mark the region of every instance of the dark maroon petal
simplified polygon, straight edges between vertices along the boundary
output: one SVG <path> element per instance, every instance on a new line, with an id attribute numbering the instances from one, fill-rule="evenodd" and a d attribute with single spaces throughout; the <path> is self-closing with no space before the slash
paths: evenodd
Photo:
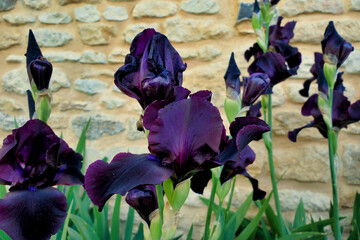
<path id="1" fill-rule="evenodd" d="M 200 91 L 199 91 L 195 93 L 190 95 L 190 98 L 197 99 L 203 99 L 208 101 L 211 102 L 212 92 L 208 90 L 202 90 Z"/>
<path id="2" fill-rule="evenodd" d="M 351 119 L 350 118 L 348 110 L 350 106 L 350 102 L 348 101 L 347 97 L 344 96 L 342 92 L 336 91 L 334 91 L 333 94 L 333 117 L 332 115 L 333 121 L 333 125 L 341 128 L 346 126 L 347 124 L 346 122 Z"/>
<path id="3" fill-rule="evenodd" d="M 348 110 L 349 114 L 351 119 L 358 121 L 360 120 L 360 100 L 356 101 L 355 103 L 351 104 Z"/>
<path id="4" fill-rule="evenodd" d="M 271 0 L 271 6 L 273 6 L 277 4 L 280 0 Z"/>
<path id="5" fill-rule="evenodd" d="M 199 194 L 203 194 L 205 188 L 212 177 L 212 173 L 211 170 L 203 170 L 205 171 L 200 171 L 194 174 L 191 179 L 191 188 L 194 192 Z"/>
<path id="6" fill-rule="evenodd" d="M 141 217 L 141 218 L 145 220 L 150 227 L 150 217 L 149 219 L 150 214 L 158 208 L 158 206 L 156 194 L 156 189 L 154 185 L 143 185 L 129 191 L 125 199 L 128 204 L 136 210 Z"/>
<path id="7" fill-rule="evenodd" d="M 274 43 L 275 48 L 278 53 L 279 53 L 284 57 L 289 68 L 289 72 L 293 75 L 295 75 L 301 63 L 301 54 L 298 50 L 298 48 L 290 46 L 288 43 L 278 40 L 277 39 Z"/>
<path id="8" fill-rule="evenodd" d="M 185 99 L 189 96 L 190 92 L 189 90 L 180 86 L 175 86 L 173 96 L 161 101 L 156 101 L 150 104 L 145 110 L 143 118 L 143 126 L 147 129 L 149 130 L 151 126 L 157 118 L 158 116 L 158 111 L 162 108 L 169 104 L 169 103 L 179 101 Z"/>
<path id="9" fill-rule="evenodd" d="M 334 56 L 337 58 L 337 67 L 339 67 L 346 60 L 349 55 L 354 49 L 352 45 L 348 42 L 345 41 L 337 32 L 334 25 L 333 21 L 330 21 L 326 29 L 324 34 L 324 38 L 321 42 L 323 54 Z"/>
<path id="10" fill-rule="evenodd" d="M 271 88 L 270 84 L 270 80 L 268 76 L 266 74 L 262 73 L 255 73 L 248 77 L 243 77 L 244 90 L 242 100 L 243 107 L 246 106 L 252 105 L 259 97 L 267 92 L 269 88 Z"/>
<path id="11" fill-rule="evenodd" d="M 302 129 L 313 127 L 313 122 L 310 123 L 302 127 L 294 129 L 293 131 L 289 131 L 288 134 L 289 141 L 290 139 L 292 142 L 296 142 L 297 140 L 297 136 L 301 130 L 304 130 Z"/>
<path id="12" fill-rule="evenodd" d="M 342 76 L 344 73 L 345 72 L 340 72 L 337 74 L 337 78 L 334 86 L 334 90 L 338 91 L 342 93 L 344 93 L 345 89 L 344 84 L 343 86 L 343 81 L 344 81 L 342 77 Z"/>
<path id="13" fill-rule="evenodd" d="M 311 77 L 313 78 L 308 79 L 305 81 L 304 81 L 303 85 L 303 89 L 299 90 L 299 94 L 304 97 L 308 97 L 309 95 L 309 91 L 311 83 L 317 78 Z"/>
<path id="14" fill-rule="evenodd" d="M 237 117 L 230 125 L 230 132 L 233 139 L 236 139 L 238 134 L 244 127 L 251 126 L 258 126 L 264 129 L 269 129 L 269 126 L 262 120 L 255 117 Z"/>
<path id="15" fill-rule="evenodd" d="M 268 131 L 270 131 L 270 127 L 266 124 L 266 126 L 262 125 L 248 125 L 241 128 L 236 137 L 236 142 L 238 150 L 240 151 L 246 147 L 250 142 L 254 140 L 258 140 L 262 139 L 262 134 Z"/>
<path id="16" fill-rule="evenodd" d="M 254 45 L 247 50 L 246 50 L 244 54 L 244 57 L 248 62 L 253 55 L 255 59 L 256 58 L 264 53 L 263 52 L 263 51 L 257 43 L 254 44 Z"/>
<path id="17" fill-rule="evenodd" d="M 240 94 L 240 90 L 242 83 L 241 85 L 240 79 L 239 77 L 241 73 L 237 65 L 234 57 L 234 53 L 232 52 L 229 62 L 227 70 L 224 76 L 226 87 L 226 91 L 227 97 L 233 98 L 239 96 Z"/>
<path id="18" fill-rule="evenodd" d="M 35 37 L 31 29 L 29 31 L 28 42 L 27 51 L 25 55 L 26 56 L 26 60 L 27 68 L 33 60 L 39 59 L 38 58 L 43 56 L 35 38 Z"/>
<path id="19" fill-rule="evenodd" d="M 260 109 L 262 108 L 261 103 L 260 101 L 255 104 L 250 106 L 250 107 L 249 111 L 248 111 L 246 116 L 249 117 L 257 117 L 257 118 L 261 117 L 262 113 L 261 115 Z"/>
<path id="20" fill-rule="evenodd" d="M 7 193 L 3 199 L 0 199 L 0 229 L 4 230 L 12 239 L 21 240 L 47 240 L 53 235 L 57 233 L 66 217 L 67 203 L 65 196 L 61 192 L 54 188 L 49 187 L 44 189 L 15 191 Z"/>
<path id="21" fill-rule="evenodd" d="M 81 172 L 82 164 L 83 157 L 68 146 L 65 141 L 61 140 L 59 149 L 58 154 L 58 169 L 54 181 L 54 185 L 83 185 L 84 181 L 84 177 Z"/>
<path id="22" fill-rule="evenodd" d="M 118 194 L 125 195 L 130 190 L 140 185 L 149 184 L 155 185 L 160 184 L 173 174 L 173 170 L 167 168 L 163 166 L 158 158 L 152 155 L 145 154 L 137 155 L 129 153 L 118 153 L 113 159 L 110 164 L 103 161 L 99 160 L 90 165 L 85 176 L 85 183 L 84 185 L 88 195 L 94 204 L 99 206 L 100 211 L 108 199 L 114 194 Z"/>
<path id="23" fill-rule="evenodd" d="M 280 16 L 278 19 L 277 24 L 269 27 L 269 33 L 270 45 L 274 45 L 275 41 L 278 40 L 279 40 L 285 43 L 289 43 L 290 41 L 294 36 L 294 30 L 296 23 L 297 22 L 293 21 L 286 23 L 284 27 L 281 27 L 281 22 L 283 18 L 283 17 Z"/>
<path id="24" fill-rule="evenodd" d="M 150 40 L 156 33 L 156 32 L 154 29 L 150 28 L 151 29 L 146 29 L 142 32 L 137 35 L 136 36 L 133 40 L 130 47 L 130 54 L 135 57 L 141 56 L 144 52 L 147 45 Z"/>
<path id="25" fill-rule="evenodd" d="M 291 76 L 291 74 L 288 70 L 286 64 L 285 59 L 280 53 L 272 52 L 268 52 L 263 55 L 262 55 L 255 59 L 255 60 L 248 68 L 249 75 L 250 74 L 257 73 L 259 72 L 266 73 L 269 77 L 271 81 L 272 86 L 282 81 Z"/>
<path id="26" fill-rule="evenodd" d="M 263 199 L 266 195 L 266 192 L 262 190 L 258 187 L 258 180 L 257 180 L 250 175 L 246 170 L 245 172 L 244 170 L 243 175 L 249 179 L 252 185 L 253 189 L 253 201 L 259 200 Z"/>
<path id="27" fill-rule="evenodd" d="M 42 56 L 30 62 L 28 66 L 28 74 L 30 82 L 34 81 L 38 90 L 48 89 L 49 87 L 50 80 L 52 73 L 53 67 L 52 69 L 52 64 L 43 57 Z"/>
<path id="28" fill-rule="evenodd" d="M 149 137 L 149 151 L 162 159 L 163 163 L 176 170 L 178 175 L 184 174 L 197 168 L 207 161 L 211 160 L 218 151 L 222 136 L 223 128 L 222 120 L 218 109 L 206 100 L 200 99 L 185 99 L 168 105 L 159 111 L 159 115 L 157 121 L 151 126 Z"/>
<path id="29" fill-rule="evenodd" d="M 307 116 L 313 116 L 314 118 L 318 118 L 322 116 L 322 115 L 318 106 L 318 96 L 319 95 L 315 94 L 311 96 L 304 104 L 301 111 L 302 115 Z"/>

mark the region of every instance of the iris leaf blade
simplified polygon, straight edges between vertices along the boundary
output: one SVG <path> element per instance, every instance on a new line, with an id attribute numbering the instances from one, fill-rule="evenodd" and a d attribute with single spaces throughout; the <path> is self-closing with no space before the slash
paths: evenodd
<path id="1" fill-rule="evenodd" d="M 72 221 L 83 238 L 85 240 L 100 240 L 99 236 L 97 235 L 92 226 L 90 226 L 87 222 L 77 215 L 71 214 L 71 217 L 70 217 Z"/>
<path id="2" fill-rule="evenodd" d="M 120 211 L 121 195 L 118 194 L 116 197 L 113 213 L 111 221 L 111 227 L 110 240 L 116 240 L 120 239 Z"/>

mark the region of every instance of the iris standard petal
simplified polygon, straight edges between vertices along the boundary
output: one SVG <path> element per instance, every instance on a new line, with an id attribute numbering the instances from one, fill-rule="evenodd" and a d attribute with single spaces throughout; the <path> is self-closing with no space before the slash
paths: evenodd
<path id="1" fill-rule="evenodd" d="M 34 60 L 38 59 L 38 58 L 43 56 L 41 51 L 38 45 L 34 35 L 31 29 L 30 28 L 29 32 L 27 50 L 25 55 L 26 57 L 26 66 L 28 67 L 30 63 Z"/>
<path id="2" fill-rule="evenodd" d="M 351 104 L 348 111 L 349 111 L 350 118 L 355 120 L 358 121 L 360 120 L 360 100 L 356 101 L 355 103 Z"/>
<path id="3" fill-rule="evenodd" d="M 15 191 L 7 193 L 3 199 L 0 199 L 0 229 L 4 230 L 13 240 L 45 240 L 50 239 L 51 235 L 56 234 L 60 228 L 66 217 L 67 203 L 65 196 L 55 188 L 48 187 L 43 189 Z"/>
<path id="4" fill-rule="evenodd" d="M 150 227 L 150 217 L 149 219 L 150 214 L 158 208 L 158 206 L 156 194 L 156 189 L 154 185 L 143 185 L 129 191 L 125 199 L 128 204 L 136 210 L 141 217 L 141 218 L 145 220 Z"/>
<path id="5" fill-rule="evenodd" d="M 271 88 L 270 84 L 270 80 L 268 76 L 266 74 L 262 73 L 255 73 L 248 77 L 243 77 L 244 87 L 243 95 L 242 100 L 243 107 L 246 106 L 252 105 L 259 97 L 267 92 L 269 88 Z"/>
<path id="6" fill-rule="evenodd" d="M 261 138 L 261 136 L 260 132 L 262 131 L 266 132 L 270 130 L 269 126 L 262 120 L 255 117 L 237 117 L 230 125 L 230 132 L 233 139 L 237 139 L 240 131 L 247 127 L 251 127 L 247 130 L 244 130 L 239 137 L 244 137 L 244 142 L 249 142 L 253 140 L 257 140 Z M 241 147 L 237 150 L 241 151 L 243 147 Z"/>
<path id="7" fill-rule="evenodd" d="M 269 27 L 269 36 L 270 44 L 273 45 L 276 40 L 279 40 L 286 43 L 289 43 L 290 41 L 294 36 L 294 31 L 293 33 L 296 23 L 296 21 L 292 21 L 285 24 L 285 26 L 281 27 L 281 24 L 283 17 L 280 16 L 278 19 L 277 24 Z"/>
<path id="8" fill-rule="evenodd" d="M 137 155 L 129 153 L 118 153 L 109 164 L 101 160 L 99 160 L 90 165 L 86 173 L 84 186 L 89 197 L 95 205 L 99 206 L 99 210 L 101 210 L 108 199 L 114 194 L 118 194 L 125 195 L 130 190 L 140 185 L 149 184 L 154 184 L 152 185 L 160 184 L 172 175 L 174 171 L 163 166 L 158 158 L 152 155 L 146 154 Z"/>
<path id="9" fill-rule="evenodd" d="M 150 128 L 149 139 L 149 151 L 161 158 L 163 163 L 176 170 L 177 174 L 181 176 L 197 168 L 207 161 L 211 160 L 218 152 L 223 130 L 222 120 L 218 109 L 205 99 L 185 99 L 168 105 L 159 111 L 158 118 Z"/>
<path id="10" fill-rule="evenodd" d="M 226 91 L 227 97 L 233 99 L 240 95 L 240 89 L 242 85 L 239 77 L 241 73 L 237 65 L 234 57 L 234 53 L 232 52 L 229 62 L 227 70 L 224 76 L 226 87 Z"/>

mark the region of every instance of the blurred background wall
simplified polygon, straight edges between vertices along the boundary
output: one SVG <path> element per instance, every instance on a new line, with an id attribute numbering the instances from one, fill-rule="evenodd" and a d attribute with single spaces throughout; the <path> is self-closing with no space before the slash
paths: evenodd
<path id="1" fill-rule="evenodd" d="M 166 35 L 188 65 L 184 75 L 184 86 L 193 91 L 208 89 L 214 92 L 212 101 L 222 112 L 225 125 L 228 126 L 223 107 L 225 88 L 223 76 L 226 70 L 231 52 L 235 52 L 235 57 L 243 76 L 247 76 L 247 63 L 243 57 L 244 51 L 256 41 L 248 16 L 252 10 L 252 0 L 166 0 L 162 1 L 120 0 L 0 0 L 0 138 L 5 138 L 14 126 L 14 117 L 20 125 L 28 119 L 27 100 L 25 93 L 29 86 L 24 55 L 26 51 L 28 30 L 32 28 L 44 55 L 52 62 L 54 68 L 52 80 L 53 104 L 49 125 L 75 149 L 82 127 L 91 115 L 92 120 L 88 134 L 86 164 L 106 156 L 111 158 L 120 151 L 139 153 L 147 152 L 147 142 L 144 134 L 136 130 L 135 124 L 142 110 L 137 102 L 121 93 L 113 83 L 113 74 L 123 63 L 133 37 L 144 29 L 151 27 Z M 347 97 L 352 101 L 360 98 L 360 0 L 281 0 L 277 8 L 280 15 L 284 16 L 283 24 L 292 20 L 297 21 L 292 45 L 298 47 L 303 56 L 303 62 L 297 75 L 276 86 L 274 90 L 274 155 L 278 177 L 285 173 L 279 186 L 283 209 L 287 216 L 292 216 L 301 196 L 304 202 L 306 210 L 311 211 L 315 219 L 319 216 L 327 217 L 331 198 L 330 178 L 327 153 L 327 142 L 314 128 L 302 131 L 296 144 L 287 140 L 287 132 L 312 120 L 301 115 L 300 110 L 306 99 L 297 94 L 304 80 L 311 77 L 309 70 L 314 60 L 313 51 L 321 51 L 320 43 L 329 20 L 333 20 L 339 33 L 356 48 L 343 67 Z M 338 163 L 340 204 L 343 208 L 340 215 L 349 215 L 344 224 L 351 222 L 351 208 L 355 193 L 360 190 L 360 123 L 341 131 L 339 142 L 339 159 Z M 180 233 L 189 228 L 192 222 L 199 228 L 204 225 L 205 208 L 195 195 L 191 195 L 180 213 Z M 257 153 L 257 158 L 249 172 L 260 180 L 260 187 L 270 192 L 271 186 L 265 148 L 262 141 L 251 145 Z M 239 177 L 235 193 L 234 207 L 239 206 L 245 195 L 250 192 L 250 184 Z"/>

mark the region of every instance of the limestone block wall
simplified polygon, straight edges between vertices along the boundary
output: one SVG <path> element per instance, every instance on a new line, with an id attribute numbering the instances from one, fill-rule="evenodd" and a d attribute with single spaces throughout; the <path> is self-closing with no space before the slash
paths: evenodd
<path id="1" fill-rule="evenodd" d="M 52 62 L 54 69 L 52 79 L 53 109 L 49 124 L 57 134 L 62 134 L 71 147 L 75 147 L 82 128 L 91 115 L 92 120 L 88 134 L 86 164 L 106 156 L 110 158 L 120 151 L 139 153 L 147 152 L 146 137 L 136 130 L 135 124 L 142 110 L 136 101 L 122 94 L 113 84 L 113 74 L 123 63 L 133 37 L 145 28 L 152 27 L 166 35 L 188 65 L 184 75 L 184 86 L 193 91 L 208 89 L 213 91 L 213 102 L 223 114 L 223 102 L 225 96 L 224 75 L 231 52 L 233 51 L 243 76 L 247 76 L 247 63 L 243 57 L 243 52 L 255 42 L 255 36 L 248 18 L 250 0 L 165 0 L 161 1 L 131 0 L 0 0 L 0 139 L 5 138 L 14 126 L 14 117 L 20 125 L 28 119 L 27 102 L 25 92 L 29 88 L 24 54 L 26 50 L 28 29 L 33 30 L 44 55 Z M 314 216 L 327 216 L 331 194 L 329 167 L 327 156 L 327 141 L 314 129 L 304 130 L 299 136 L 298 143 L 291 143 L 286 136 L 288 131 L 308 123 L 312 119 L 301 116 L 300 109 L 306 99 L 297 94 L 304 80 L 311 76 L 309 70 L 313 62 L 313 51 L 321 51 L 320 41 L 329 20 L 333 20 L 339 33 L 356 48 L 343 67 L 347 97 L 352 101 L 360 98 L 359 86 L 360 70 L 360 0 L 280 0 L 277 11 L 284 16 L 283 24 L 292 20 L 297 21 L 292 45 L 298 47 L 303 56 L 303 62 L 297 74 L 274 88 L 274 154 L 278 177 L 285 173 L 284 177 L 279 186 L 283 209 L 288 217 L 292 215 L 300 198 L 303 198 L 306 210 L 311 211 Z M 338 166 L 340 203 L 343 208 L 342 213 L 350 216 L 355 192 L 360 190 L 360 124 L 353 124 L 341 132 L 339 139 L 339 153 Z M 191 224 L 190 218 L 199 229 L 204 225 L 205 208 L 195 195 L 191 195 L 179 217 L 182 224 L 179 231 L 186 231 Z M 252 144 L 257 154 L 256 162 L 249 170 L 251 174 L 258 178 L 263 189 L 270 190 L 271 186 L 265 148 L 262 142 Z M 250 185 L 246 180 L 239 178 L 235 194 L 234 207 L 238 207 L 250 189 Z M 224 115 L 225 126 L 229 126 Z M 351 222 L 349 217 L 344 224 Z"/>

